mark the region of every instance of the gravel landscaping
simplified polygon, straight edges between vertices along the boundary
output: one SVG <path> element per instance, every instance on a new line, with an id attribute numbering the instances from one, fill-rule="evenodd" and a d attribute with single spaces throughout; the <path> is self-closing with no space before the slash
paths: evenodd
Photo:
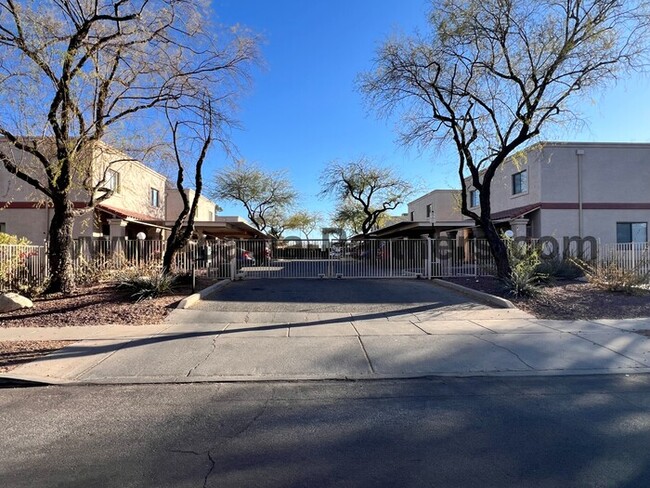
<path id="1" fill-rule="evenodd" d="M 528 312 L 541 319 L 570 320 L 587 320 L 650 317 L 650 291 L 640 290 L 633 295 L 602 290 L 587 282 L 568 280 L 559 280 L 552 284 L 541 288 L 540 292 L 537 296 L 528 298 L 514 298 L 508 295 L 498 280 L 492 277 L 447 278 L 446 280 L 474 289 L 509 299 L 519 308 Z"/>

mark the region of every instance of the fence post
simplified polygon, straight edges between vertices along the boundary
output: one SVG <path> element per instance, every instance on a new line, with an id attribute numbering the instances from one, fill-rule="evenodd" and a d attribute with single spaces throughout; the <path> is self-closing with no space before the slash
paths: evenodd
<path id="1" fill-rule="evenodd" d="M 427 248 L 426 271 L 426 277 L 427 279 L 431 280 L 432 276 L 432 240 L 428 235 L 427 238 Z"/>
<path id="2" fill-rule="evenodd" d="M 394 261 L 393 252 L 393 240 L 389 238 L 389 250 L 388 255 L 390 264 L 389 273 L 391 278 L 394 277 L 394 269 L 393 271 L 394 266 L 393 261 Z"/>

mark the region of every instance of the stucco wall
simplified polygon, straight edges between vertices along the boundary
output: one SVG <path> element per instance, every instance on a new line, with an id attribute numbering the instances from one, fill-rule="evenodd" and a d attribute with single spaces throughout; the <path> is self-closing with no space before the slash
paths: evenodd
<path id="1" fill-rule="evenodd" d="M 410 221 L 411 212 L 414 212 L 413 217 L 413 221 L 422 222 L 428 222 L 431 220 L 427 217 L 426 210 L 427 205 L 431 204 L 434 215 L 434 223 L 451 222 L 457 222 L 466 219 L 460 214 L 459 194 L 459 190 L 434 190 L 426 194 L 413 201 L 408 203 L 408 213 Z"/>
<path id="2" fill-rule="evenodd" d="M 111 206 L 144 214 L 148 216 L 153 220 L 165 220 L 165 177 L 140 162 L 131 159 L 118 151 L 103 146 L 95 151 L 95 170 L 97 179 L 101 178 L 107 168 L 119 172 L 120 190 L 103 202 Z M 151 204 L 151 188 L 157 189 L 159 193 L 159 204 L 157 208 Z"/>
<path id="3" fill-rule="evenodd" d="M 166 210 L 166 215 L 165 219 L 168 221 L 174 221 L 180 213 L 183 207 L 182 200 L 179 191 L 176 189 L 167 189 Z M 209 199 L 202 195 L 201 195 L 197 209 L 197 213 L 195 219 L 197 221 L 215 221 L 215 203 Z M 191 202 L 195 194 L 194 190 L 187 189 L 186 194 Z"/>

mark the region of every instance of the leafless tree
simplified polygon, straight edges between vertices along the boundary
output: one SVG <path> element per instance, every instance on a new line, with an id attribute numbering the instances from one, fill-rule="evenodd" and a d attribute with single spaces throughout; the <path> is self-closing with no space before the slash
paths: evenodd
<path id="1" fill-rule="evenodd" d="M 333 161 L 327 165 L 320 178 L 323 195 L 331 195 L 337 198 L 345 211 L 338 216 L 347 218 L 347 224 L 356 223 L 361 219 L 360 230 L 364 236 L 369 234 L 377 224 L 380 217 L 387 212 L 396 208 L 413 192 L 412 184 L 397 176 L 392 169 L 379 167 L 366 158 L 361 158 L 348 162 Z M 335 220 L 342 224 L 342 219 L 337 217 L 335 211 Z"/>
<path id="2" fill-rule="evenodd" d="M 271 229 L 271 223 L 278 223 L 278 218 L 286 210 L 292 206 L 296 200 L 297 194 L 293 188 L 285 172 L 280 171 L 272 172 L 265 171 L 254 164 L 240 159 L 232 165 L 221 170 L 215 175 L 215 187 L 212 194 L 214 198 L 236 201 L 242 204 L 246 210 L 248 219 L 259 230 L 263 232 Z"/>
<path id="3" fill-rule="evenodd" d="M 450 143 L 458 156 L 458 173 L 462 190 L 462 213 L 472 218 L 483 231 L 489 243 L 501 278 L 511 275 L 506 249 L 491 219 L 491 184 L 497 170 L 507 158 L 539 136 L 547 125 L 575 120 L 579 115 L 576 94 L 604 86 L 629 69 L 641 67 L 646 61 L 648 8 L 645 1 L 629 0 L 439 0 L 433 2 L 429 18 L 430 31 L 426 34 L 388 40 L 379 50 L 374 70 L 361 75 L 360 86 L 373 106 L 386 116 L 397 110 L 403 114 L 401 134 L 403 142 L 427 147 L 433 143 Z M 480 213 L 468 209 L 467 198 L 469 185 L 480 192 Z"/>
<path id="4" fill-rule="evenodd" d="M 237 28 L 215 30 L 210 22 L 206 2 L 199 0 L 38 0 L 0 0 L 0 126 L 0 134 L 11 149 L 0 148 L 0 159 L 7 170 L 42 193 L 52 206 L 53 216 L 49 230 L 50 291 L 71 291 L 75 286 L 71 258 L 73 218 L 113 195 L 104 178 L 95 173 L 92 154 L 100 141 L 119 142 L 121 134 L 129 133 L 127 140 L 139 135 L 143 140 L 151 137 L 152 118 L 159 117 L 164 107 L 191 105 L 207 87 L 219 104 L 212 109 L 227 112 L 233 95 L 237 93 L 248 61 L 256 56 L 256 40 Z M 18 164 L 13 156 L 14 149 L 32 156 L 31 164 Z M 83 194 L 84 202 L 76 201 Z"/>

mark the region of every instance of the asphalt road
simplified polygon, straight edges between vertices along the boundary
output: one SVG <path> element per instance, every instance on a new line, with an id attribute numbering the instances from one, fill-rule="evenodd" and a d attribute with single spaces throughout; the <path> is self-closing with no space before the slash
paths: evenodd
<path id="1" fill-rule="evenodd" d="M 635 487 L 650 486 L 650 376 L 435 379 L 362 382 L 207 384 L 0 389 L 0 487 L 87 487 L 91 486 L 140 487 L 302 487 L 394 487 L 448 486 L 453 487 L 567 487 L 598 486 Z"/>
<path id="2" fill-rule="evenodd" d="M 465 296 L 445 288 L 440 287 L 427 280 L 405 279 L 310 279 L 248 279 L 232 283 L 193 306 L 192 309 L 215 311 L 292 312 L 372 312 L 382 313 L 401 310 L 417 311 L 487 309 L 486 305 L 473 302 Z"/>

